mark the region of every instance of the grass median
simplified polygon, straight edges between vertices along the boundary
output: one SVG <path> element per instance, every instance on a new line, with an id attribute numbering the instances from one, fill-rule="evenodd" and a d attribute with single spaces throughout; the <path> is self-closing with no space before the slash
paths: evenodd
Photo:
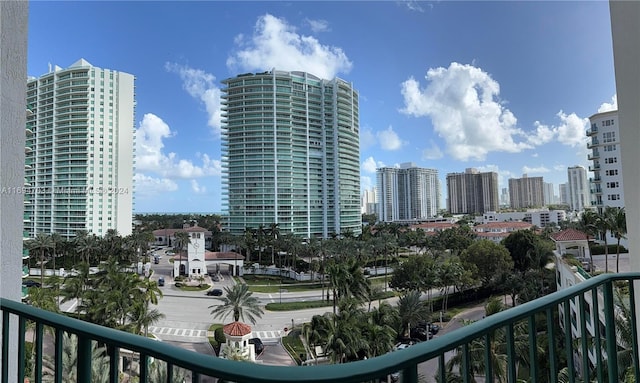
<path id="1" fill-rule="evenodd" d="M 313 301 L 290 302 L 276 303 L 268 303 L 264 308 L 270 311 L 291 311 L 309 309 L 324 307 L 329 307 L 333 306 L 332 300 L 327 301 L 325 300 L 317 300 Z M 392 291 L 382 292 L 379 297 L 376 297 L 375 300 L 381 299 L 385 299 L 390 298 L 396 296 L 396 293 Z"/>

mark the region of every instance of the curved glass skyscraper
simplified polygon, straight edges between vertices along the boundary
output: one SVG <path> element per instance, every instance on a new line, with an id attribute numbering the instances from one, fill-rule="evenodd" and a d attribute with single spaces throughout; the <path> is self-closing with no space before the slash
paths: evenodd
<path id="1" fill-rule="evenodd" d="M 256 229 L 261 226 L 267 228 L 276 222 L 281 233 L 290 232 L 305 238 L 325 238 L 333 234 L 352 233 L 358 235 L 361 231 L 358 94 L 351 84 L 340 79 L 324 80 L 305 72 L 286 72 L 274 70 L 255 74 L 251 73 L 224 80 L 222 145 L 223 159 L 223 207 L 228 213 L 228 228 L 232 234 L 242 234 L 246 228 Z"/>

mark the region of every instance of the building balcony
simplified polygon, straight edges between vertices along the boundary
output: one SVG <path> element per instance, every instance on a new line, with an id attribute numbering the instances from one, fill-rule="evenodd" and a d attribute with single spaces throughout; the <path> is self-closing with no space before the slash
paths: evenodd
<path id="1" fill-rule="evenodd" d="M 24 260 L 29 259 L 29 250 L 27 248 L 23 248 L 22 255 L 22 259 Z"/>
<path id="2" fill-rule="evenodd" d="M 25 278 L 29 276 L 29 270 L 28 266 L 23 266 L 22 271 L 22 278 Z"/>
<path id="3" fill-rule="evenodd" d="M 594 151 L 593 153 L 588 154 L 588 160 L 592 160 L 600 158 L 599 152 Z"/>
<path id="4" fill-rule="evenodd" d="M 569 381 L 619 382 L 619 371 L 634 371 L 639 377 L 636 308 L 634 304 L 629 305 L 628 329 L 620 324 L 620 311 L 614 298 L 614 285 L 627 283 L 632 302 L 635 296 L 634 281 L 640 280 L 640 273 L 619 273 L 588 278 L 565 289 L 541 298 L 492 315 L 444 335 L 397 352 L 391 352 L 375 358 L 349 363 L 318 366 L 281 367 L 233 361 L 196 353 L 158 341 L 85 322 L 2 298 L 0 304 L 3 315 L 3 350 L 9 350 L 11 337 L 17 340 L 17 355 L 12 370 L 19 376 L 9 376 L 9 351 L 2 354 L 2 382 L 24 382 L 26 342 L 33 339 L 35 381 L 42 381 L 44 359 L 57 361 L 57 367 L 47 373 L 58 373 L 58 382 L 62 381 L 62 358 L 64 333 L 77 336 L 77 382 L 92 382 L 92 342 L 98 342 L 106 348 L 105 362 L 111 383 L 119 381 L 121 355 L 128 355 L 141 362 L 134 373 L 147 383 L 152 361 L 164 361 L 163 372 L 169 375 L 178 368 L 187 370 L 186 381 L 197 383 L 211 377 L 238 382 L 354 382 L 369 382 L 400 372 L 401 382 L 418 382 L 419 364 L 430 363 L 431 372 L 439 382 L 452 381 L 450 374 L 460 372 L 460 381 L 516 381 L 539 382 L 557 381 L 561 369 L 570 376 Z M 623 347 L 630 353 L 630 359 L 606 358 L 620 352 Z M 595 338 L 603 341 L 591 342 L 588 336 L 576 338 L 575 334 L 588 334 L 589 328 L 593 329 Z M 445 367 L 454 355 L 461 361 L 452 371 Z M 26 337 L 27 322 L 34 322 L 34 337 Z M 617 341 L 627 329 L 629 345 Z M 495 347 L 498 332 L 505 343 Z M 599 299 L 590 299 L 595 292 L 599 292 Z"/>
<path id="5" fill-rule="evenodd" d="M 596 134 L 597 134 L 598 130 L 597 127 L 593 127 L 591 128 L 586 130 L 586 136 L 592 136 Z"/>
<path id="6" fill-rule="evenodd" d="M 600 169 L 600 164 L 593 164 L 595 165 L 589 166 L 589 171 L 596 171 Z"/>
<path id="7" fill-rule="evenodd" d="M 587 149 L 591 149 L 599 145 L 599 141 L 595 139 L 591 140 L 593 141 L 587 143 Z"/>

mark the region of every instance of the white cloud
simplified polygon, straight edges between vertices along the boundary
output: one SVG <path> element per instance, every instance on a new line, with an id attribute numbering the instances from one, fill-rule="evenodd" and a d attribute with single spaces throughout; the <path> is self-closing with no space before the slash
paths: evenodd
<path id="1" fill-rule="evenodd" d="M 163 139 L 174 136 L 168 125 L 160 118 L 153 114 L 149 113 L 144 115 L 139 127 L 136 131 L 136 166 L 137 170 L 154 172 L 166 178 L 192 178 L 215 175 L 221 175 L 221 164 L 219 160 L 213 160 L 206 154 L 197 154 L 202 161 L 202 166 L 195 165 L 189 160 L 181 159 L 177 159 L 176 154 L 172 152 L 166 154 L 163 150 L 164 146 Z"/>
<path id="2" fill-rule="evenodd" d="M 422 158 L 428 160 L 434 160 L 439 159 L 444 157 L 443 153 L 437 144 L 432 140 L 430 140 L 431 146 L 430 148 L 427 148 L 422 151 Z"/>
<path id="3" fill-rule="evenodd" d="M 378 162 L 372 157 L 368 157 L 362 164 L 362 169 L 364 172 L 371 173 L 376 173 L 377 169 L 385 166 L 384 163 L 378 161 Z"/>
<path id="4" fill-rule="evenodd" d="M 391 125 L 385 130 L 381 131 L 376 134 L 381 148 L 384 150 L 391 151 L 400 149 L 402 146 L 402 142 L 395 131 L 393 129 Z"/>
<path id="5" fill-rule="evenodd" d="M 528 136 L 528 141 L 533 145 L 538 146 L 552 141 L 556 134 L 553 128 L 538 121 L 535 121 L 534 124 L 535 128 L 535 132 Z"/>
<path id="6" fill-rule="evenodd" d="M 348 73 L 351 69 L 352 63 L 341 48 L 332 46 L 322 45 L 315 37 L 298 34 L 293 26 L 289 25 L 286 20 L 267 14 L 258 18 L 251 39 L 244 36 L 237 36 L 235 41 L 239 48 L 227 60 L 227 66 L 233 71 L 261 71 L 274 69 L 289 71 L 304 71 L 325 79 L 332 79 L 339 73 Z"/>
<path id="7" fill-rule="evenodd" d="M 531 174 L 548 173 L 550 170 L 544 166 L 532 167 L 527 166 L 523 166 L 522 171 L 523 174 Z"/>
<path id="8" fill-rule="evenodd" d="M 314 33 L 325 32 L 330 31 L 329 25 L 328 21 L 320 19 L 319 20 L 305 19 L 305 22 L 309 25 L 311 29 Z"/>
<path id="9" fill-rule="evenodd" d="M 537 158 L 539 157 L 539 154 L 538 153 L 534 153 L 533 152 L 532 157 Z"/>
<path id="10" fill-rule="evenodd" d="M 206 187 L 200 186 L 196 180 L 192 178 L 191 182 L 191 186 L 194 193 L 198 194 L 202 194 L 206 193 Z"/>
<path id="11" fill-rule="evenodd" d="M 499 98 L 499 84 L 490 75 L 478 68 L 453 62 L 448 68 L 441 67 L 427 70 L 427 86 L 421 90 L 419 82 L 412 78 L 402 83 L 402 93 L 405 105 L 401 112 L 416 117 L 430 116 L 435 131 L 445 140 L 447 152 L 455 159 L 465 161 L 471 159 L 484 160 L 487 154 L 494 151 L 511 152 L 519 152 L 533 146 L 525 142 L 515 142 L 514 137 L 524 133 L 516 127 L 517 120 L 510 110 L 504 107 Z"/>
<path id="12" fill-rule="evenodd" d="M 165 178 L 156 178 L 145 175 L 141 173 L 137 173 L 134 175 L 134 179 L 136 190 L 136 194 L 147 195 L 159 194 L 165 192 L 172 192 L 177 190 L 178 188 L 177 184 L 172 180 Z"/>
<path id="13" fill-rule="evenodd" d="M 376 141 L 376 138 L 371 128 L 365 127 L 361 127 L 360 130 L 360 150 L 364 150 L 375 145 Z"/>
<path id="14" fill-rule="evenodd" d="M 617 94 L 616 94 L 612 96 L 611 103 L 604 103 L 599 107 L 597 112 L 600 113 L 616 110 L 618 109 L 617 98 Z"/>
<path id="15" fill-rule="evenodd" d="M 410 11 L 424 12 L 424 9 L 420 3 L 422 1 L 416 0 L 399 0 L 398 2 L 401 4 L 405 5 Z M 429 8 L 433 8 L 433 4 L 428 4 Z"/>
<path id="16" fill-rule="evenodd" d="M 208 124 L 213 130 L 215 136 L 218 137 L 220 136 L 222 122 L 221 117 L 221 90 L 215 84 L 215 76 L 202 70 L 191 68 L 185 65 L 181 65 L 174 63 L 165 63 L 165 69 L 170 72 L 177 73 L 183 81 L 183 87 L 189 94 L 189 95 L 203 103 L 206 109 L 208 116 Z"/>
<path id="17" fill-rule="evenodd" d="M 559 171 L 565 171 L 567 170 L 567 166 L 562 164 L 558 164 L 553 166 L 554 170 Z"/>
<path id="18" fill-rule="evenodd" d="M 561 124 L 556 129 L 558 137 L 558 141 L 562 143 L 573 147 L 578 146 L 582 147 L 586 145 L 588 139 L 585 133 L 586 130 L 589 125 L 589 118 L 581 118 L 574 113 L 567 115 L 562 110 L 556 114 L 561 121 Z"/>

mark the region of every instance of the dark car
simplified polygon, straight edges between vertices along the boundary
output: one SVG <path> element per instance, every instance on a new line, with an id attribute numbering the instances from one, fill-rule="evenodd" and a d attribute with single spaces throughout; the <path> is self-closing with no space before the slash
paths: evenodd
<path id="1" fill-rule="evenodd" d="M 223 292 L 222 291 L 221 289 L 213 289 L 206 292 L 207 297 L 208 296 L 221 296 Z"/>
<path id="2" fill-rule="evenodd" d="M 163 286 L 165 285 L 165 281 L 164 278 L 160 277 L 158 280 L 158 286 Z"/>
<path id="3" fill-rule="evenodd" d="M 249 338 L 249 343 L 254 345 L 256 355 L 260 355 L 263 351 L 264 350 L 264 346 L 260 338 L 251 338 L 250 340 Z"/>
<path id="4" fill-rule="evenodd" d="M 425 341 L 432 338 L 432 333 L 427 330 L 423 328 L 416 327 L 411 329 L 411 333 L 410 335 L 412 339 L 417 339 L 420 341 Z"/>
<path id="5" fill-rule="evenodd" d="M 23 286 L 28 287 L 41 287 L 41 284 L 38 282 L 31 280 L 24 280 L 22 283 Z"/>

